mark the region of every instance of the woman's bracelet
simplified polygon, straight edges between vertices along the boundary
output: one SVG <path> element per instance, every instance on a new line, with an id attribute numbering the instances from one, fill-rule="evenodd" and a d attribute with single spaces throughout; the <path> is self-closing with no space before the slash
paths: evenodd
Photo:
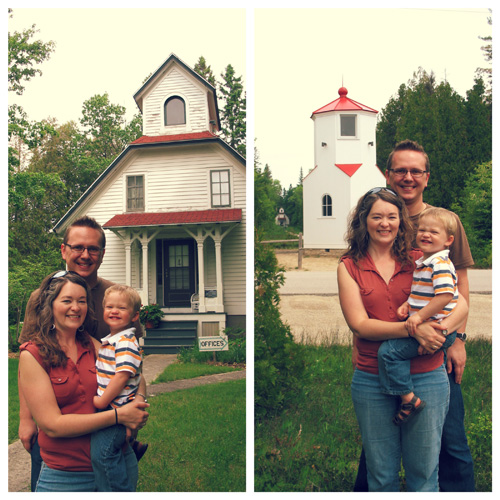
<path id="1" fill-rule="evenodd" d="M 117 426 L 118 424 L 118 420 L 117 409 L 118 408 L 114 407 L 115 415 L 115 422 Z"/>

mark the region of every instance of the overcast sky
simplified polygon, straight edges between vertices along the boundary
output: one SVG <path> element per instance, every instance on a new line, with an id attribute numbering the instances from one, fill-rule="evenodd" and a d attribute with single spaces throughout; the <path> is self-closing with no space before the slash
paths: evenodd
<path id="1" fill-rule="evenodd" d="M 416 9 L 360 8 L 356 9 L 291 9 L 261 10 L 255 12 L 255 131 L 256 143 L 262 165 L 268 164 L 274 177 L 286 188 L 297 185 L 301 166 L 305 176 L 314 165 L 312 112 L 338 98 L 338 89 L 343 85 L 349 90 L 347 96 L 380 112 L 402 84 L 406 84 L 420 66 L 428 72 L 434 71 L 438 82 L 446 79 L 462 97 L 472 87 L 476 68 L 487 66 L 480 48 L 484 43 L 477 37 L 491 35 L 491 27 L 487 24 L 488 9 Z"/>
<path id="2" fill-rule="evenodd" d="M 9 101 L 21 104 L 31 120 L 41 120 L 50 116 L 57 119 L 59 124 L 72 120 L 78 121 L 81 116 L 83 102 L 97 94 L 108 93 L 111 102 L 125 107 L 129 118 L 139 111 L 133 97 L 147 76 L 156 70 L 173 53 L 192 68 L 203 55 L 218 80 L 228 63 L 233 66 L 237 76 L 241 76 L 246 84 L 246 65 L 245 61 L 246 33 L 245 9 L 166 9 L 144 8 L 140 9 L 112 8 L 20 8 L 13 7 L 13 18 L 9 20 L 8 31 L 21 31 L 35 24 L 39 31 L 35 38 L 45 41 L 54 40 L 56 47 L 49 60 L 40 65 L 43 74 L 26 83 L 26 89 L 22 97 L 9 94 Z"/>

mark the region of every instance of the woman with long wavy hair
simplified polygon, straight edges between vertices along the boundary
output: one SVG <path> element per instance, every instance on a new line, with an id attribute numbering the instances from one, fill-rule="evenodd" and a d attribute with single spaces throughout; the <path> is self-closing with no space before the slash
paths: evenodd
<path id="1" fill-rule="evenodd" d="M 90 456 L 90 434 L 97 430 L 120 423 L 132 429 L 138 429 L 145 424 L 148 414 L 144 411 L 148 404 L 136 401 L 118 409 L 96 413 L 92 400 L 97 391 L 95 359 L 100 344 L 86 332 L 93 313 L 90 306 L 90 291 L 86 281 L 75 272 L 59 271 L 48 276 L 42 283 L 35 307 L 37 321 L 29 335 L 29 341 L 21 346 L 19 370 L 19 383 L 29 408 L 39 428 L 39 441 L 43 462 L 36 491 L 96 491 Z M 127 460 L 132 481 L 137 481 L 137 463 L 134 453 L 129 449 Z"/>
<path id="2" fill-rule="evenodd" d="M 354 334 L 353 363 L 355 367 L 351 388 L 353 403 L 361 433 L 368 471 L 368 486 L 370 491 L 400 491 L 399 474 L 402 460 L 405 471 L 407 491 L 438 491 L 438 469 L 441 435 L 445 417 L 448 410 L 449 390 L 448 379 L 443 362 L 443 353 L 439 348 L 446 339 L 440 331 L 448 328 L 452 331 L 463 322 L 468 310 L 465 300 L 461 297 L 454 313 L 440 323 L 424 323 L 419 326 L 415 337 L 427 355 L 411 359 L 411 373 L 416 390 L 427 402 L 426 409 L 403 427 L 397 427 L 391 422 L 399 407 L 399 399 L 382 392 L 379 384 L 377 352 L 383 340 L 408 336 L 404 322 L 398 321 L 396 310 L 408 297 L 411 286 L 415 260 L 421 256 L 421 251 L 411 249 L 410 242 L 412 232 L 404 202 L 392 189 L 381 187 L 368 191 L 358 202 L 350 217 L 347 235 L 348 248 L 338 266 L 339 299 L 346 322 Z"/>

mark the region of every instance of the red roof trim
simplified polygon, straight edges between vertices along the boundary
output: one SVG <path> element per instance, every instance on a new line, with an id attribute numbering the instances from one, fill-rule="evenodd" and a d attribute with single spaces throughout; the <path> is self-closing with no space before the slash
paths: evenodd
<path id="1" fill-rule="evenodd" d="M 241 222 L 242 218 L 242 209 L 213 209 L 211 210 L 172 212 L 142 213 L 135 213 L 117 214 L 104 224 L 102 228 L 130 227 L 192 224 L 219 223 L 228 222 Z"/>
<path id="2" fill-rule="evenodd" d="M 164 142 L 187 141 L 209 139 L 218 137 L 208 131 L 203 132 L 184 134 L 167 135 L 155 136 L 143 136 L 132 142 L 131 144 L 163 143 Z"/>
<path id="3" fill-rule="evenodd" d="M 312 113 L 313 115 L 332 111 L 365 111 L 374 113 L 378 113 L 378 111 L 374 109 L 357 102 L 349 98 L 345 97 L 341 97 L 330 103 L 320 108 Z"/>
<path id="4" fill-rule="evenodd" d="M 350 177 L 357 171 L 362 164 L 335 164 L 336 168 L 337 167 L 345 173 Z"/>

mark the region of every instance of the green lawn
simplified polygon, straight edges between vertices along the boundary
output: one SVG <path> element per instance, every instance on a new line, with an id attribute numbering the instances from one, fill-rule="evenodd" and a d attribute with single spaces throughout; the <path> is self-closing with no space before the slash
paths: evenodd
<path id="1" fill-rule="evenodd" d="M 149 443 L 150 447 L 139 465 L 139 480 L 138 491 L 201 492 L 240 492 L 245 490 L 246 484 L 245 468 L 246 463 L 245 386 L 245 380 L 238 380 L 163 394 L 150 398 L 149 418 L 147 426 L 140 432 L 139 440 Z"/>
<path id="2" fill-rule="evenodd" d="M 255 429 L 255 492 L 274 492 L 313 491 L 347 492 L 352 491 L 356 475 L 361 445 L 358 427 L 351 401 L 350 384 L 352 375 L 351 358 L 351 347 L 334 345 L 327 347 L 303 346 L 307 359 L 307 368 L 300 387 L 296 391 L 296 403 L 277 416 L 256 422 Z M 485 341 L 469 341 L 467 349 L 467 366 L 462 383 L 469 443 L 474 460 L 476 491 L 492 491 L 492 344 Z"/>

